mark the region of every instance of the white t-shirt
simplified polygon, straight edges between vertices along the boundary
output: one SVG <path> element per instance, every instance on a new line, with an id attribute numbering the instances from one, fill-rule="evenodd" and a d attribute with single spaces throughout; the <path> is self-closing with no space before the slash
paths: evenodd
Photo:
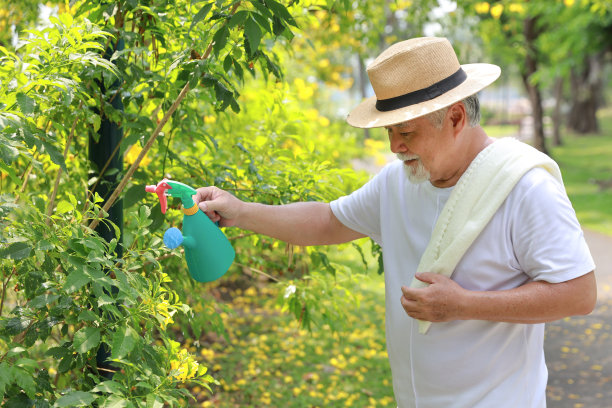
<path id="1" fill-rule="evenodd" d="M 434 323 L 426 335 L 419 334 L 417 321 L 407 315 L 400 304 L 401 286 L 410 284 L 432 233 L 436 221 L 453 188 L 439 189 L 426 182 L 415 185 L 407 180 L 401 160 L 390 164 L 360 189 L 331 203 L 332 212 L 346 226 L 371 237 L 382 246 L 385 272 L 387 349 L 392 372 L 395 397 L 400 408 L 447 408 L 452 407 L 481 408 L 540 408 L 546 406 L 545 393 L 547 374 L 543 350 L 544 324 L 515 324 L 473 320 Z M 464 288 L 471 290 L 501 290 L 514 288 L 532 280 L 541 280 L 554 283 L 570 280 L 594 270 L 594 264 L 573 209 L 562 186 L 545 170 L 537 168 L 528 172 L 518 183 L 489 223 L 461 260 L 451 278 Z"/>

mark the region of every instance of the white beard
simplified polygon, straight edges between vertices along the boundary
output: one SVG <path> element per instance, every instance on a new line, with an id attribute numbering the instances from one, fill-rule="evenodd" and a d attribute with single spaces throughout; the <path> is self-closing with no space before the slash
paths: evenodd
<path id="1" fill-rule="evenodd" d="M 398 159 L 404 162 L 408 160 L 415 160 L 417 161 L 416 165 L 408 165 L 404 164 L 404 171 L 410 182 L 417 184 L 430 180 L 430 175 L 429 171 L 425 168 L 419 156 L 415 155 L 410 155 L 401 153 L 397 153 L 396 155 Z"/>

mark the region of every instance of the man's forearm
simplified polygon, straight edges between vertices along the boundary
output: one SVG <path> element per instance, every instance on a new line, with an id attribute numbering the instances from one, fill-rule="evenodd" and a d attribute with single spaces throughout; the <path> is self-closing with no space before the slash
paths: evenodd
<path id="1" fill-rule="evenodd" d="M 568 316 L 589 314 L 593 309 L 596 301 L 596 288 L 594 272 L 590 273 L 567 282 L 551 283 L 540 281 L 531 282 L 514 289 L 499 291 L 467 291 L 462 307 L 463 314 L 462 319 L 470 319 L 519 323 L 539 323 L 557 320 Z"/>
<path id="2" fill-rule="evenodd" d="M 235 221 L 238 227 L 276 238 L 283 241 L 302 246 L 334 244 L 348 241 L 364 236 L 350 230 L 344 226 L 336 219 L 327 203 L 313 202 L 304 202 L 284 205 L 267 205 L 255 203 L 244 203 L 240 213 L 240 217 Z"/>

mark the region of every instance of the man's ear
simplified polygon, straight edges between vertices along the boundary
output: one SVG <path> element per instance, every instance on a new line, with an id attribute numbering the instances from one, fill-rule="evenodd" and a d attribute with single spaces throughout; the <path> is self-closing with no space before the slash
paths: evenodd
<path id="1" fill-rule="evenodd" d="M 467 122 L 467 115 L 464 104 L 460 102 L 453 105 L 449 108 L 449 117 L 451 121 L 452 126 L 456 133 L 459 133 L 465 126 Z"/>

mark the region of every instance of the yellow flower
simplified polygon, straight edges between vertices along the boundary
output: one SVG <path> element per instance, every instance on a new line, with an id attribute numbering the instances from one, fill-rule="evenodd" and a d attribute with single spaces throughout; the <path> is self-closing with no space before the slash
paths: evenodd
<path id="1" fill-rule="evenodd" d="M 481 3 L 477 3 L 474 5 L 475 11 L 479 14 L 485 14 L 489 12 L 490 8 L 490 6 L 488 2 L 479 2 Z"/>
<path id="2" fill-rule="evenodd" d="M 501 4 L 497 4 L 492 7 L 491 6 L 490 12 L 494 19 L 499 19 L 501 15 L 503 12 L 504 6 Z"/>
<path id="3" fill-rule="evenodd" d="M 512 12 L 520 14 L 523 14 L 525 11 L 525 9 L 523 5 L 519 3 L 511 3 L 509 6 L 509 11 Z"/>
<path id="4" fill-rule="evenodd" d="M 139 144 L 133 144 L 128 150 L 125 154 L 125 159 L 128 164 L 133 164 L 136 160 L 140 153 L 141 153 L 142 149 Z M 151 161 L 152 160 L 145 156 L 141 161 L 140 166 L 144 166 L 148 165 Z"/>
<path id="5" fill-rule="evenodd" d="M 564 0 L 564 2 L 565 6 L 570 7 L 574 5 L 575 1 L 576 0 Z"/>
<path id="6" fill-rule="evenodd" d="M 194 377 L 198 374 L 199 363 L 194 360 L 193 356 L 189 354 L 187 350 L 181 348 L 170 362 L 171 369 L 170 374 L 173 377 L 182 382 Z M 175 350 L 178 343 L 171 341 L 171 350 Z M 206 368 L 203 367 L 201 375 L 206 372 Z"/>
<path id="7" fill-rule="evenodd" d="M 311 99 L 314 94 L 316 88 L 316 84 L 308 84 L 301 78 L 297 78 L 294 80 L 294 84 L 297 89 L 297 95 L 300 100 L 306 100 Z"/>
<path id="8" fill-rule="evenodd" d="M 314 121 L 318 119 L 319 117 L 319 113 L 317 109 L 312 108 L 304 111 L 304 115 L 306 119 L 310 121 Z"/>
<path id="9" fill-rule="evenodd" d="M 207 361 L 211 361 L 214 360 L 215 356 L 215 351 L 211 349 L 203 348 L 200 352 L 201 356 L 205 358 Z"/>

